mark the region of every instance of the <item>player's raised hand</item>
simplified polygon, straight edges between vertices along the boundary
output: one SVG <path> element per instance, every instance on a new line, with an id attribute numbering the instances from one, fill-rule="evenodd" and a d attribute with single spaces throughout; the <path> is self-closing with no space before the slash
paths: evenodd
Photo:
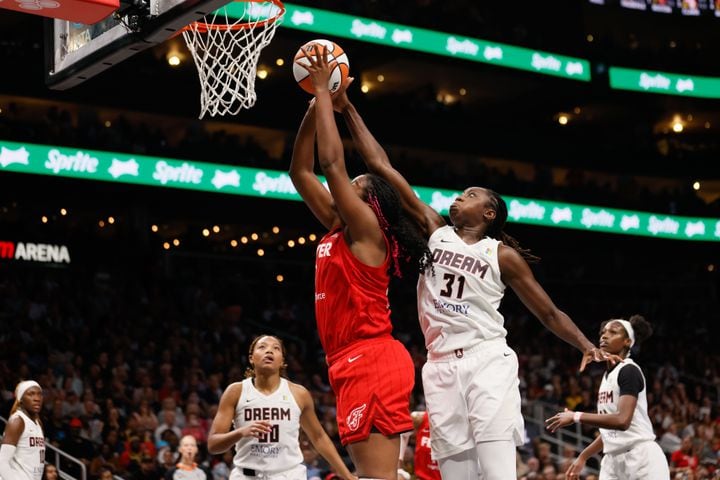
<path id="1" fill-rule="evenodd" d="M 351 103 L 347 95 L 347 90 L 349 86 L 353 83 L 355 77 L 348 77 L 335 92 L 331 94 L 334 111 L 340 113 Z"/>
<path id="2" fill-rule="evenodd" d="M 579 370 L 579 372 L 583 372 L 588 364 L 592 362 L 610 362 L 611 366 L 612 366 L 623 361 L 623 358 L 619 356 L 614 354 L 610 354 L 596 347 L 594 347 L 586 351 L 583 356 Z"/>
<path id="3" fill-rule="evenodd" d="M 308 66 L 298 61 L 296 63 L 308 71 L 316 95 L 330 91 L 328 87 L 332 70 L 337 62 L 328 60 L 328 47 L 325 45 L 314 44 L 314 56 L 303 49 L 303 53 L 308 62 Z"/>

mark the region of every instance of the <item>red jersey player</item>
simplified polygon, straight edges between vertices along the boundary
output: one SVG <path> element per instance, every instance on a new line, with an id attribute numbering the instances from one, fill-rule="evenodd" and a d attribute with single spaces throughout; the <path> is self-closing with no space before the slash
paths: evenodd
<path id="1" fill-rule="evenodd" d="M 429 259 L 429 250 L 410 220 L 403 215 L 398 194 L 390 184 L 376 176 L 364 175 L 350 181 L 345 166 L 342 143 L 335 122 L 331 98 L 327 87 L 330 74 L 326 48 L 316 47 L 314 55 L 305 54 L 310 65 L 301 65 L 308 71 L 315 89 L 315 96 L 299 128 L 290 169 L 290 176 L 297 190 L 313 213 L 330 232 L 319 243 L 316 253 L 315 305 L 319 337 L 327 355 L 329 379 L 337 398 L 337 418 L 341 441 L 348 449 L 360 478 L 396 479 L 399 448 L 399 434 L 413 428 L 409 408 L 409 397 L 414 384 L 414 368 L 410 357 L 403 345 L 392 337 L 387 291 L 391 272 L 399 276 L 405 266 L 413 267 L 420 258 Z M 314 174 L 314 146 L 317 135 L 318 160 L 329 185 L 329 193 Z"/>

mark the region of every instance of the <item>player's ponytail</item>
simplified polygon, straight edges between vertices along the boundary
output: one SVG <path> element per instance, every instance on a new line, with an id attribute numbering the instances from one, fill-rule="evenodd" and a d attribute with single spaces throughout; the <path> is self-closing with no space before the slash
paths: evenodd
<path id="1" fill-rule="evenodd" d="M 650 337 L 653 333 L 653 327 L 642 315 L 636 314 L 630 317 L 629 321 L 632 326 L 635 336 L 635 345 L 641 344 L 645 340 Z"/>
<path id="2" fill-rule="evenodd" d="M 20 399 L 18 399 L 16 398 L 12 406 L 10 411 L 10 415 L 13 415 L 20 407 Z"/>
<path id="3" fill-rule="evenodd" d="M 508 215 L 508 211 L 506 203 L 498 193 L 490 189 L 486 189 L 495 209 L 496 213 L 494 220 L 490 223 L 486 232 L 486 236 L 499 240 L 504 244 L 514 249 L 529 263 L 535 263 L 540 262 L 541 258 L 531 253 L 529 249 L 522 248 L 517 240 L 508 234 L 503 230 L 507 220 Z"/>

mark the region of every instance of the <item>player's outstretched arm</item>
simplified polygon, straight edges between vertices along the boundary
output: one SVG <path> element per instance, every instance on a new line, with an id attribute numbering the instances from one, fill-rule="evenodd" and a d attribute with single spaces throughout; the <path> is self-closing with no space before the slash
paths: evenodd
<path id="1" fill-rule="evenodd" d="M 314 173 L 315 118 L 315 107 L 313 102 L 309 107 L 300 125 L 295 141 L 289 174 L 296 189 L 315 216 L 328 230 L 333 228 L 338 222 L 337 214 L 332 208 L 332 198 Z"/>
<path id="2" fill-rule="evenodd" d="M 585 336 L 567 314 L 563 312 L 556 306 L 542 287 L 537 281 L 527 263 L 515 249 L 501 244 L 498 255 L 499 263 L 503 281 L 513 289 L 523 303 L 544 326 L 566 342 L 574 346 L 584 354 L 581 370 L 585 368 L 586 358 L 591 358 L 595 361 L 604 361 L 608 358 Z"/>
<path id="3" fill-rule="evenodd" d="M 208 437 L 208 451 L 212 454 L 221 454 L 228 450 L 243 437 L 252 436 L 257 436 L 271 432 L 271 424 L 266 421 L 257 421 L 245 426 L 231 431 L 236 406 L 242 392 L 242 384 L 238 382 L 228 386 L 221 398 L 217 413 L 213 421 Z"/>
<path id="4" fill-rule="evenodd" d="M 295 384 L 290 384 L 291 390 L 301 410 L 300 423 L 301 427 L 317 451 L 331 466 L 335 472 L 343 478 L 355 480 L 357 478 L 350 472 L 337 451 L 333 443 L 323 428 L 318 419 L 315 410 L 313 400 L 309 392 L 302 386 Z"/>
<path id="5" fill-rule="evenodd" d="M 427 237 L 435 230 L 445 224 L 443 218 L 433 209 L 418 198 L 409 183 L 392 165 L 386 152 L 369 130 L 359 113 L 349 99 L 347 95 L 347 89 L 352 82 L 353 78 L 348 78 L 345 82 L 333 96 L 333 105 L 336 111 L 341 113 L 353 137 L 354 143 L 370 172 L 375 174 L 385 179 L 398 190 L 404 208 L 413 218 L 416 223 L 423 231 Z"/>
<path id="6" fill-rule="evenodd" d="M 386 256 L 385 241 L 376 216 L 372 209 L 358 194 L 347 173 L 342 142 L 335 121 L 328 84 L 332 67 L 327 56 L 327 47 L 316 45 L 314 57 L 304 50 L 308 65 L 297 63 L 308 71 L 315 91 L 315 114 L 317 134 L 318 157 L 321 168 L 326 177 L 335 206 L 340 216 L 349 229 L 353 244 L 363 244 L 371 247 L 359 255 L 357 250 L 352 250 L 360 260 L 369 265 L 380 265 Z"/>

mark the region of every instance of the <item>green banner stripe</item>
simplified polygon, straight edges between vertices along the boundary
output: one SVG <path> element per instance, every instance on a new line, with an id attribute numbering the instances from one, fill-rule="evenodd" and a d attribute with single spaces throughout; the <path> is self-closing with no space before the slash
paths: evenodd
<path id="1" fill-rule="evenodd" d="M 4 171 L 163 187 L 170 187 L 202 191 L 298 201 L 302 201 L 286 172 L 182 160 L 60 147 L 0 141 L 0 173 Z M 526 224 L 620 234 L 646 236 L 674 239 L 706 241 L 720 241 L 720 219 L 683 217 L 506 196 L 509 213 L 509 221 Z M 414 187 L 419 198 L 445 216 L 450 205 L 457 195 L 457 191 L 422 187 Z"/>
<path id="2" fill-rule="evenodd" d="M 609 67 L 610 88 L 636 91 L 705 98 L 720 98 L 720 78 L 707 77 L 645 70 L 640 70 L 615 67 Z"/>
<path id="3" fill-rule="evenodd" d="M 333 12 L 325 10 L 285 3 L 286 11 L 281 26 L 326 35 L 351 39 L 434 54 L 518 69 L 582 81 L 591 81 L 590 64 L 587 60 L 452 34 Z M 233 2 L 224 8 L 230 18 L 241 18 L 245 13 L 245 4 L 241 2 Z M 251 16 L 268 16 L 268 12 L 258 8 L 256 13 Z"/>

